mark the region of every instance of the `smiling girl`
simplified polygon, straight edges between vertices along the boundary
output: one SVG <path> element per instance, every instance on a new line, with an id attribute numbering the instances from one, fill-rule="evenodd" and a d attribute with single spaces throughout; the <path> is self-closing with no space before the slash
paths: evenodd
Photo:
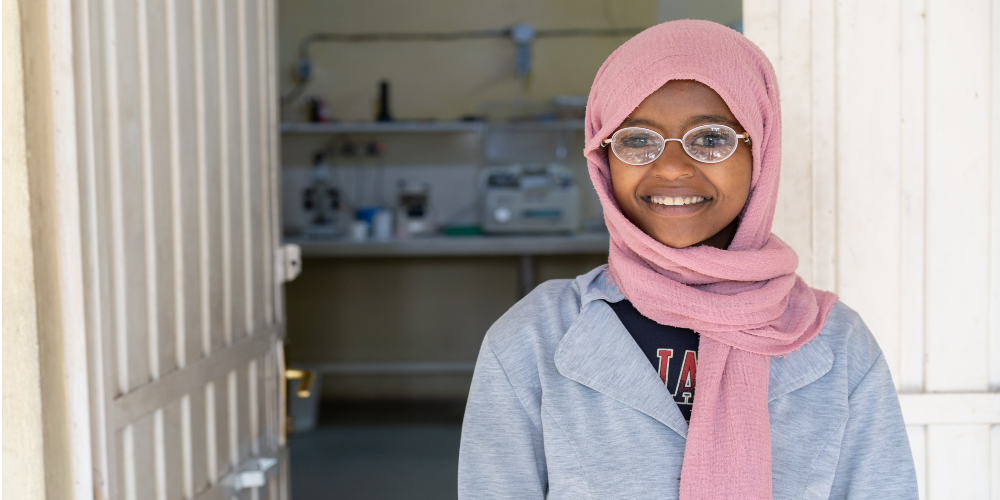
<path id="1" fill-rule="evenodd" d="M 797 258 L 793 250 L 770 232 L 779 182 L 781 122 L 775 73 L 763 53 L 739 33 L 705 21 L 676 21 L 649 28 L 616 50 L 598 72 L 587 105 L 585 154 L 610 234 L 609 263 L 573 280 L 553 280 L 540 286 L 499 319 L 486 334 L 473 379 L 463 429 L 459 469 L 460 498 L 650 498 L 723 499 L 844 498 L 916 499 L 915 473 L 896 394 L 882 352 L 858 315 L 827 292 L 811 289 L 795 273 Z"/>

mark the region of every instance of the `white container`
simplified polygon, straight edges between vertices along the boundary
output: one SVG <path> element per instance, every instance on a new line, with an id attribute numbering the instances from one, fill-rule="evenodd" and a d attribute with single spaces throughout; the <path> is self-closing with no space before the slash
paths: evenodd
<path id="1" fill-rule="evenodd" d="M 368 239 L 369 233 L 369 224 L 367 221 L 359 220 L 355 220 L 350 227 L 350 237 L 352 241 L 364 241 Z"/>
<path id="2" fill-rule="evenodd" d="M 373 215 L 373 235 L 374 239 L 384 241 L 392 238 L 392 225 L 393 219 L 391 211 L 380 209 Z"/>

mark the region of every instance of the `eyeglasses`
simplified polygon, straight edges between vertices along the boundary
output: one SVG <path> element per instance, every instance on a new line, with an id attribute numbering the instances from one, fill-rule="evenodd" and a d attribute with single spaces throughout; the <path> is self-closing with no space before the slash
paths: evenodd
<path id="1" fill-rule="evenodd" d="M 675 138 L 665 139 L 655 131 L 639 127 L 629 127 L 618 130 L 610 138 L 603 141 L 600 147 L 605 148 L 610 144 L 615 155 L 625 163 L 638 166 L 648 164 L 656 160 L 664 151 L 666 143 L 670 141 L 679 141 L 684 150 L 691 158 L 704 163 L 716 163 L 726 160 L 736 151 L 738 139 L 742 139 L 747 145 L 751 145 L 751 140 L 748 134 L 738 134 L 731 128 L 724 125 L 711 124 L 697 127 L 690 130 L 680 139 Z"/>

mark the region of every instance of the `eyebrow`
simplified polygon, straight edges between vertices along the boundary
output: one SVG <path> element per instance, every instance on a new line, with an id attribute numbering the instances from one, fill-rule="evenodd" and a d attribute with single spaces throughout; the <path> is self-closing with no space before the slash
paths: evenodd
<path id="1" fill-rule="evenodd" d="M 640 118 L 632 118 L 630 117 L 623 121 L 620 127 L 625 128 L 625 127 L 644 126 L 649 127 L 660 128 L 658 123 L 653 121 Z"/>
<path id="2" fill-rule="evenodd" d="M 685 125 L 708 124 L 720 124 L 727 125 L 733 128 L 738 128 L 742 126 L 738 123 L 722 115 L 699 115 L 690 118 L 685 121 Z"/>

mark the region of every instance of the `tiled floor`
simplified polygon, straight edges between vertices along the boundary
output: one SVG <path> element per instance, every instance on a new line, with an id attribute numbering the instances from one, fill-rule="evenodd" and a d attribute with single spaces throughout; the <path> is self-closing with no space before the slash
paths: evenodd
<path id="1" fill-rule="evenodd" d="M 320 416 L 321 425 L 316 430 L 289 435 L 292 500 L 330 500 L 447 499 L 456 498 L 457 463 L 461 428 L 460 419 L 454 418 L 462 406 L 449 406 L 382 406 L 340 407 L 333 410 L 325 407 Z M 324 418 L 324 412 L 338 417 Z"/>

